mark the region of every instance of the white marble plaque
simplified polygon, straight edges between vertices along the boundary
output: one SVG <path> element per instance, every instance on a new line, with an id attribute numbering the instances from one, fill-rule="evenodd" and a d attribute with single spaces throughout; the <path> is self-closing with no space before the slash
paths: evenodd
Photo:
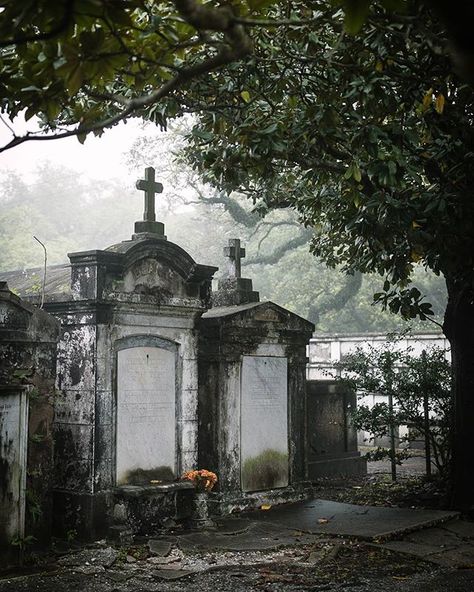
<path id="1" fill-rule="evenodd" d="M 241 398 L 241 474 L 243 491 L 257 491 L 288 486 L 288 400 L 287 377 L 287 359 L 283 357 L 268 357 L 244 356 L 242 363 Z"/>
<path id="2" fill-rule="evenodd" d="M 0 544 L 10 544 L 11 540 L 17 537 L 22 537 L 24 533 L 25 489 L 26 469 L 27 433 L 27 404 L 25 392 L 13 392 L 0 395 L 0 458 L 1 462 L 0 489 Z"/>
<path id="3" fill-rule="evenodd" d="M 171 351 L 157 347 L 134 347 L 118 351 L 117 395 L 117 422 L 116 441 L 117 483 L 121 484 L 163 479 L 176 473 L 176 381 L 175 354 Z"/>

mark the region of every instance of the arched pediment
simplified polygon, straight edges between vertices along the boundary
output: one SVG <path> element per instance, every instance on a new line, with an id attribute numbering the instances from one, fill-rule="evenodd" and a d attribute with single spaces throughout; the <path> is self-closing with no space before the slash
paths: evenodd
<path id="1" fill-rule="evenodd" d="M 146 237 L 122 242 L 112 246 L 103 251 L 92 251 L 70 254 L 73 290 L 82 297 L 106 297 L 113 294 L 136 294 L 154 299 L 159 304 L 172 303 L 177 304 L 176 299 L 186 301 L 190 299 L 207 301 L 209 297 L 211 281 L 217 268 L 198 264 L 184 249 L 166 239 Z"/>
<path id="2" fill-rule="evenodd" d="M 123 242 L 108 248 L 107 252 L 121 253 L 123 255 L 122 264 L 124 271 L 139 265 L 142 260 L 155 260 L 168 267 L 178 273 L 184 281 L 191 281 L 196 268 L 200 267 L 188 253 L 176 244 L 166 240 L 147 239 L 138 241 L 132 240 Z"/>

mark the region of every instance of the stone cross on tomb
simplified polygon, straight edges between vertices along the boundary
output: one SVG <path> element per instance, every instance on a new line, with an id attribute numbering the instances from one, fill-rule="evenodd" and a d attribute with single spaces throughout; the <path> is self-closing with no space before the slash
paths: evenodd
<path id="1" fill-rule="evenodd" d="M 145 169 L 145 179 L 139 180 L 135 183 L 137 189 L 145 192 L 145 203 L 143 220 L 148 221 L 156 221 L 155 208 L 155 194 L 163 192 L 163 185 L 160 183 L 155 181 L 155 170 L 152 166 Z"/>
<path id="2" fill-rule="evenodd" d="M 229 239 L 229 246 L 224 248 L 224 254 L 228 259 L 227 271 L 229 277 L 241 278 L 241 259 L 245 258 L 245 249 L 240 247 L 240 239 Z"/>
<path id="3" fill-rule="evenodd" d="M 145 193 L 143 221 L 135 222 L 135 233 L 141 233 L 145 232 L 162 235 L 164 234 L 164 226 L 161 222 L 156 222 L 155 205 L 155 194 L 163 192 L 163 185 L 160 183 L 155 181 L 155 170 L 152 166 L 145 169 L 145 179 L 141 179 L 136 182 L 136 189 L 146 192 Z"/>

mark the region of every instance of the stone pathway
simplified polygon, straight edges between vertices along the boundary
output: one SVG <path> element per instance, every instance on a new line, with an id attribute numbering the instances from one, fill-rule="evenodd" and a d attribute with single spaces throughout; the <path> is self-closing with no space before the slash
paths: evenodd
<path id="1" fill-rule="evenodd" d="M 438 576 L 452 575 L 453 590 L 468 592 L 474 591 L 474 523 L 459 520 L 456 513 L 394 508 L 359 506 L 323 500 L 305 502 L 220 520 L 215 529 L 179 533 L 136 542 L 133 547 L 111 548 L 103 541 L 94 548 L 87 548 L 63 555 L 41 575 L 0 579 L 0 592 L 29 592 L 34 589 L 43 592 L 129 592 L 178 592 L 185 588 L 190 592 L 210 585 L 214 592 L 227 592 L 319 590 L 344 590 L 348 587 L 355 592 L 371 592 L 383 585 L 385 591 L 444 592 L 445 588 L 432 586 Z"/>
<path id="2" fill-rule="evenodd" d="M 399 540 L 394 540 L 383 544 L 384 548 L 416 556 L 439 565 L 460 569 L 474 569 L 474 523 L 458 520 L 452 520 L 434 527 L 407 534 Z"/>
<path id="3" fill-rule="evenodd" d="M 406 532 L 428 527 L 449 520 L 458 516 L 457 512 L 404 508 L 361 506 L 332 501 L 317 499 L 274 508 L 268 511 L 249 514 L 248 517 L 259 522 L 271 522 L 284 526 L 315 534 L 326 534 L 356 537 L 363 540 L 386 539 L 393 538 Z"/>
<path id="4" fill-rule="evenodd" d="M 397 465 L 397 477 L 401 478 L 418 477 L 426 474 L 426 466 L 424 454 L 417 451 L 409 458 L 404 460 L 401 465 Z M 391 464 L 389 460 L 383 460 L 381 461 L 372 461 L 367 463 L 367 467 L 368 475 L 391 475 Z"/>

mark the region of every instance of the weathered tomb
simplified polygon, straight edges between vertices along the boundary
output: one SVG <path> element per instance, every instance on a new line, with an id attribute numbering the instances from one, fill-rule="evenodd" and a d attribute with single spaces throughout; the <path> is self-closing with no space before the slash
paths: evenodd
<path id="1" fill-rule="evenodd" d="M 133 238 L 103 250 L 70 254 L 72 299 L 51 304 L 49 308 L 61 319 L 63 334 L 59 355 L 61 403 L 56 413 L 57 469 L 58 486 L 55 500 L 57 511 L 69 526 L 74 517 L 78 517 L 78 525 L 88 533 L 101 529 L 109 519 L 111 508 L 118 504 L 134 515 L 126 519 L 133 523 L 140 522 L 136 505 L 137 496 L 147 498 L 156 512 L 142 521 L 157 526 L 161 517 L 169 515 L 183 489 L 182 485 L 168 486 L 184 471 L 195 467 L 197 460 L 197 337 L 195 331 L 195 321 L 209 306 L 211 280 L 216 268 L 199 265 L 180 247 L 166 240 L 163 225 L 154 219 L 154 193 L 163 189 L 154 179 L 154 169 L 148 169 L 146 179 L 138 183 L 139 188 L 145 190 L 145 220 L 136 223 Z"/>
<path id="2" fill-rule="evenodd" d="M 344 477 L 362 475 L 367 474 L 367 462 L 358 450 L 357 432 L 352 424 L 351 415 L 357 404 L 357 395 L 342 384 L 332 380 L 309 380 L 307 385 L 308 477 L 313 481 L 321 478 L 334 477 Z"/>
<path id="3" fill-rule="evenodd" d="M 25 541 L 42 543 L 49 539 L 51 528 L 51 494 L 53 471 L 53 420 L 54 388 L 56 368 L 56 350 L 60 323 L 49 314 L 23 301 L 10 291 L 6 282 L 0 282 L 0 558 L 0 564 L 8 562 Z"/>
<path id="4" fill-rule="evenodd" d="M 314 327 L 311 323 L 271 302 L 259 302 L 258 292 L 253 291 L 252 280 L 240 277 L 240 260 L 244 253 L 238 240 L 232 239 L 224 252 L 230 259 L 227 275 L 219 281 L 218 288 L 213 295 L 213 307 L 201 316 L 199 327 L 199 465 L 217 473 L 219 477 L 217 493 L 214 497 L 221 512 L 258 506 L 265 502 L 273 503 L 298 499 L 307 495 L 306 444 L 306 347 Z"/>
<path id="5" fill-rule="evenodd" d="M 192 493 L 192 485 L 173 482 L 183 471 L 195 468 L 197 461 L 197 437 L 198 341 L 195 329 L 196 320 L 210 305 L 211 280 L 216 268 L 197 264 L 187 252 L 165 238 L 163 224 L 155 220 L 154 205 L 155 193 L 162 190 L 161 184 L 154 182 L 154 169 L 147 169 L 145 178 L 136 185 L 145 192 L 145 219 L 136 223 L 133 238 L 105 249 L 69 254 L 70 265 L 49 269 L 45 308 L 61 320 L 61 338 L 58 350 L 58 389 L 55 412 L 55 484 L 54 497 L 56 529 L 60 534 L 74 529 L 79 536 L 93 537 L 103 534 L 112 521 L 129 522 L 133 528 L 157 527 L 163 517 L 176 517 L 182 496 Z M 37 297 L 30 289 L 33 279 L 26 274 L 9 274 L 32 299 Z"/>

